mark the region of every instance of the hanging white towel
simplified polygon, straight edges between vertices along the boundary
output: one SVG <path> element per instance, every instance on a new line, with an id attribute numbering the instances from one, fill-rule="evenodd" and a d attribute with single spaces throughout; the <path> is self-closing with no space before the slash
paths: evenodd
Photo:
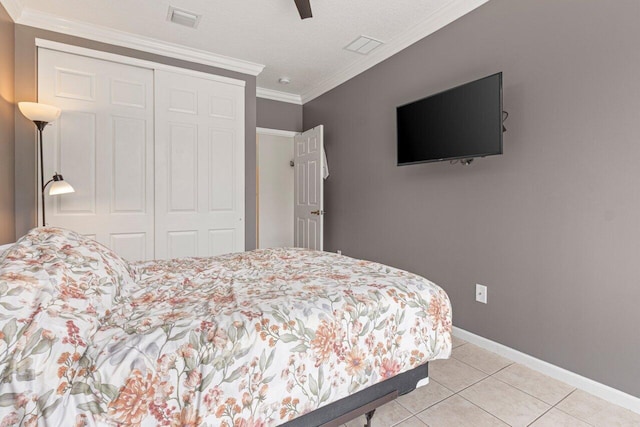
<path id="1" fill-rule="evenodd" d="M 323 160 L 323 179 L 327 179 L 329 175 L 329 169 L 326 154 L 324 147 L 322 148 Z"/>

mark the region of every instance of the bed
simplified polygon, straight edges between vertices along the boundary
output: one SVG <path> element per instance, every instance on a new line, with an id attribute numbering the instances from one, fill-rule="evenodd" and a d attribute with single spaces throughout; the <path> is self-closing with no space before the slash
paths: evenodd
<path id="1" fill-rule="evenodd" d="M 287 248 L 253 251 L 210 258 L 190 258 L 129 264 L 99 243 L 70 231 L 57 228 L 35 228 L 0 255 L 0 425 L 149 426 L 285 426 L 335 424 L 361 413 L 368 413 L 387 400 L 412 389 L 427 377 L 427 361 L 449 357 L 451 350 L 451 305 L 444 290 L 420 276 L 375 263 L 323 252 Z"/>

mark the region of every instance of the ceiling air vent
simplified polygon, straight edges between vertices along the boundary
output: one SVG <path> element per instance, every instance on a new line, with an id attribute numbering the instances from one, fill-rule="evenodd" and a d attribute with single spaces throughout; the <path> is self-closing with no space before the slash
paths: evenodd
<path id="1" fill-rule="evenodd" d="M 167 20 L 174 23 L 192 28 L 196 28 L 200 22 L 201 16 L 192 12 L 176 8 L 169 6 Z"/>
<path id="2" fill-rule="evenodd" d="M 383 44 L 383 42 L 366 36 L 360 36 L 355 40 L 345 47 L 346 50 L 361 54 L 366 55 L 378 47 Z"/>

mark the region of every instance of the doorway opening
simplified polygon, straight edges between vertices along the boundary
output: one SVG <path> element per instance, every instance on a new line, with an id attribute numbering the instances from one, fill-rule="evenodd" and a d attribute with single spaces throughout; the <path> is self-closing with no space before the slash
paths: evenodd
<path id="1" fill-rule="evenodd" d="M 257 128 L 256 202 L 257 210 L 257 248 L 290 247 L 300 247 L 323 251 L 324 181 L 328 176 L 323 140 L 324 126 L 320 125 L 301 133 L 261 128 Z"/>
<path id="2" fill-rule="evenodd" d="M 256 142 L 257 168 L 256 172 L 257 212 L 257 248 L 294 247 L 294 168 L 292 164 L 294 157 L 294 138 L 297 132 L 258 128 Z"/>

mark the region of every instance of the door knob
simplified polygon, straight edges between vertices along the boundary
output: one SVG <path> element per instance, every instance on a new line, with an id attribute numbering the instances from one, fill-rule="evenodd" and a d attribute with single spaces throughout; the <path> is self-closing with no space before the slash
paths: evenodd
<path id="1" fill-rule="evenodd" d="M 309 212 L 313 215 L 322 215 L 326 212 L 325 211 L 317 210 Z"/>

